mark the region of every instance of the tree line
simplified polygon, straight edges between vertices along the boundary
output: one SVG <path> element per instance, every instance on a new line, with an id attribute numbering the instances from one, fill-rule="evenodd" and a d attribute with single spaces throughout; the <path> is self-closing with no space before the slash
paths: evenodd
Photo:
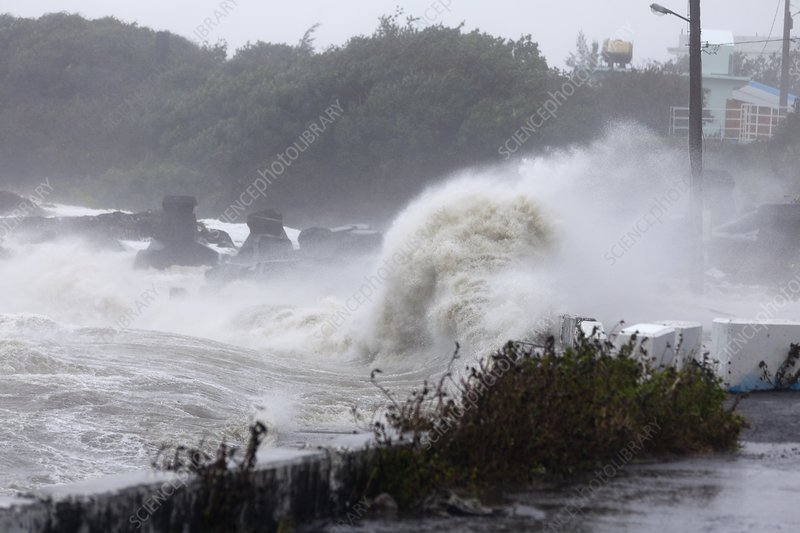
<path id="1" fill-rule="evenodd" d="M 193 193 L 208 211 L 223 210 L 298 140 L 335 103 L 343 110 L 268 189 L 260 202 L 303 213 L 349 208 L 376 215 L 396 209 L 432 181 L 461 168 L 504 161 L 500 147 L 574 77 L 580 64 L 563 71 L 548 65 L 531 34 L 513 40 L 441 25 L 421 28 L 397 14 L 380 18 L 373 34 L 352 37 L 343 45 L 315 51 L 312 27 L 296 45 L 257 42 L 244 46 L 229 57 L 225 45 L 199 46 L 182 37 L 107 18 L 89 21 L 79 16 L 61 13 L 30 20 L 0 14 L 0 173 L 0 182 L 19 189 L 51 177 L 59 196 L 81 203 L 129 208 L 155 208 L 164 193 Z M 596 74 L 559 103 L 557 118 L 527 131 L 525 144 L 512 154 L 514 158 L 594 139 L 611 120 L 635 120 L 661 133 L 666 130 L 670 105 L 687 105 L 687 78 L 662 64 L 632 70 Z"/>

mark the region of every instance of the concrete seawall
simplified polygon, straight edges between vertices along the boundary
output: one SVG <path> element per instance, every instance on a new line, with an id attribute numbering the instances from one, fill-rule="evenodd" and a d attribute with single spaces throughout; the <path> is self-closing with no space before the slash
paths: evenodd
<path id="1" fill-rule="evenodd" d="M 200 531 L 218 530 L 277 531 L 281 526 L 327 519 L 344 514 L 363 496 L 360 492 L 367 478 L 368 435 L 354 435 L 313 450 L 277 448 L 259 452 L 257 465 L 244 491 L 217 491 L 210 506 L 207 487 L 197 477 L 167 472 L 144 471 L 112 476 L 84 482 L 47 488 L 25 496 L 0 499 L 0 532 L 74 532 L 87 533 L 117 531 L 147 532 Z M 221 502 L 227 512 L 223 517 L 215 511 Z"/>

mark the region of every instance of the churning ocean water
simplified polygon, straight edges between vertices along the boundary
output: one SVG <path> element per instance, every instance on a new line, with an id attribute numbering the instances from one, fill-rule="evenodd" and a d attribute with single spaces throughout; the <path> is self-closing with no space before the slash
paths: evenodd
<path id="1" fill-rule="evenodd" d="M 302 430 L 353 430 L 352 407 L 370 414 L 387 400 L 369 381 L 370 370 L 380 367 L 384 384 L 401 396 L 426 379 L 438 377 L 447 367 L 456 340 L 462 345 L 462 365 L 512 339 L 529 339 L 562 312 L 592 315 L 611 324 L 622 318 L 648 320 L 671 318 L 711 320 L 704 301 L 685 303 L 679 291 L 664 299 L 663 280 L 680 274 L 682 248 L 671 243 L 674 228 L 669 219 L 682 217 L 680 204 L 622 257 L 609 262 L 608 252 L 648 208 L 652 198 L 669 191 L 682 171 L 679 158 L 650 134 L 620 126 L 592 146 L 497 169 L 463 173 L 425 191 L 398 214 L 386 231 L 383 248 L 373 256 L 344 258 L 341 262 L 223 283 L 207 282 L 204 269 L 176 267 L 163 271 L 133 269 L 135 253 L 147 243 L 124 242 L 125 251 L 102 250 L 76 237 L 32 244 L 14 233 L 1 244 L 11 253 L 0 264 L 0 495 L 147 467 L 162 445 L 241 443 L 252 420 L 268 424 L 272 442 Z M 246 225 L 208 220 L 204 223 L 228 231 L 239 244 L 247 235 Z M 51 216 L 95 212 L 73 206 L 46 205 Z M 286 230 L 296 240 L 297 230 Z"/>

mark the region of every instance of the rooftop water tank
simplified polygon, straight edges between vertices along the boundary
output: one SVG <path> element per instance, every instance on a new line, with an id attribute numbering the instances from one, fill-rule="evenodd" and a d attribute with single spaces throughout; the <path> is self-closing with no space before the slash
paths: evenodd
<path id="1" fill-rule="evenodd" d="M 615 39 L 604 39 L 601 55 L 604 61 L 612 68 L 615 64 L 623 67 L 632 62 L 633 52 L 633 44 L 632 42 Z"/>

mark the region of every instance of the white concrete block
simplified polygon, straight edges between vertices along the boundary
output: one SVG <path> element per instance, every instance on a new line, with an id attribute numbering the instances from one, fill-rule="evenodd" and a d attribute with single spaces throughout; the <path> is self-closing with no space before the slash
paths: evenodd
<path id="1" fill-rule="evenodd" d="M 583 334 L 587 339 L 604 341 L 608 338 L 605 333 L 603 324 L 596 320 L 585 320 L 580 323 L 579 327 Z"/>
<path id="2" fill-rule="evenodd" d="M 702 359 L 702 325 L 698 322 L 668 320 L 666 321 L 658 321 L 656 324 L 674 328 L 676 332 L 675 339 L 673 345 L 673 359 L 662 363 L 666 366 L 673 364 L 679 369 L 688 361 L 695 359 L 699 361 Z"/>
<path id="3" fill-rule="evenodd" d="M 674 358 L 674 349 L 677 330 L 673 327 L 660 324 L 643 323 L 626 327 L 617 334 L 613 342 L 615 347 L 619 349 L 626 345 L 636 336 L 633 355 L 640 358 L 644 350 L 647 359 L 654 367 L 670 365 Z"/>
<path id="4" fill-rule="evenodd" d="M 592 318 L 581 317 L 574 315 L 560 315 L 559 341 L 562 349 L 570 347 L 576 347 L 580 332 L 588 339 L 605 341 L 607 337 L 602 323 Z"/>
<path id="5" fill-rule="evenodd" d="M 767 390 L 775 388 L 768 380 L 762 379 L 765 369 L 769 378 L 774 384 L 776 372 L 786 360 L 792 343 L 800 343 L 800 322 L 776 319 L 765 320 L 749 319 L 714 319 L 712 325 L 712 341 L 710 357 L 718 362 L 718 374 L 729 389 L 734 392 L 743 392 L 755 390 Z M 758 366 L 763 361 L 767 365 L 764 370 Z M 799 370 L 794 367 L 793 372 Z"/>

